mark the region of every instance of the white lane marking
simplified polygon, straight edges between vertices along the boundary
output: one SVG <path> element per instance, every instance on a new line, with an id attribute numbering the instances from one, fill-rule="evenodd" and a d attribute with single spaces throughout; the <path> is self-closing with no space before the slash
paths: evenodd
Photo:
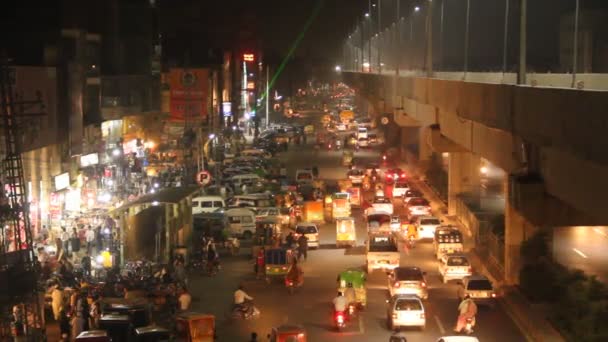
<path id="1" fill-rule="evenodd" d="M 573 251 L 579 255 L 584 258 L 588 258 L 584 253 L 579 250 L 575 248 L 573 248 Z"/>
<path id="2" fill-rule="evenodd" d="M 440 332 L 442 335 L 445 334 L 445 329 L 441 321 L 438 316 L 434 316 L 436 322 L 439 328 Z"/>
<path id="3" fill-rule="evenodd" d="M 361 315 L 360 314 L 358 318 L 359 322 L 359 330 L 360 334 L 365 334 L 365 330 L 363 316 Z"/>
<path id="4" fill-rule="evenodd" d="M 600 229 L 596 227 L 596 228 L 593 229 L 595 232 L 599 234 L 605 236 L 603 237 L 608 237 L 608 234 L 607 234 L 603 231 Z"/>

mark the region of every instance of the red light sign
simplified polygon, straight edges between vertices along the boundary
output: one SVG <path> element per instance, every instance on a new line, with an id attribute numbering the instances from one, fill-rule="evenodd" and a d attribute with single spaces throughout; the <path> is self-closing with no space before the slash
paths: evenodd
<path id="1" fill-rule="evenodd" d="M 246 62 L 253 62 L 255 58 L 254 54 L 243 54 L 243 60 Z"/>

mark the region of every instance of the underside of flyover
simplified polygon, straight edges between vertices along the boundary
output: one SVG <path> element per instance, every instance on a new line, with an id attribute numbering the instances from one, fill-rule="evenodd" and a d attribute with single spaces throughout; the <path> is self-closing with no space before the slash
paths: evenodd
<path id="1" fill-rule="evenodd" d="M 503 247 L 494 250 L 506 283 L 519 283 L 519 251 L 521 243 L 537 231 L 555 229 L 556 249 L 564 249 L 563 237 L 582 235 L 564 233 L 564 226 L 596 226 L 608 223 L 608 214 L 600 204 L 606 201 L 606 195 L 596 201 L 590 194 L 597 193 L 599 189 L 591 187 L 590 179 L 585 179 L 585 171 L 593 178 L 600 170 L 607 170 L 602 166 L 556 148 L 559 141 L 545 141 L 537 137 L 545 132 L 533 135 L 527 122 L 513 112 L 522 111 L 512 88 L 508 97 L 495 89 L 498 85 L 473 84 L 474 91 L 464 82 L 435 80 L 406 77 L 399 78 L 357 73 L 344 73 L 344 81 L 356 90 L 359 96 L 367 105 L 367 112 L 376 119 L 389 115 L 392 119 L 389 124 L 400 128 L 399 143 L 402 159 L 416 166 L 423 175 L 433 174 L 439 163 L 447 175 L 445 194 L 449 214 L 461 218 L 472 213 L 480 217 L 482 222 L 491 222 L 493 233 Z M 497 216 L 502 222 L 502 227 L 497 228 Z M 547 110 L 534 104 L 539 111 Z M 604 177 L 598 187 L 604 187 Z M 552 98 L 544 93 L 547 102 Z M 582 189 L 593 190 L 586 193 Z"/>

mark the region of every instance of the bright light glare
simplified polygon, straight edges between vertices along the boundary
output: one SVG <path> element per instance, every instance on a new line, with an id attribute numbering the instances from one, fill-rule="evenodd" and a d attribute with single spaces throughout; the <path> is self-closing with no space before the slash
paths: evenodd
<path id="1" fill-rule="evenodd" d="M 159 204 L 159 202 L 157 201 L 153 201 L 152 204 L 154 206 L 158 206 Z"/>
<path id="2" fill-rule="evenodd" d="M 488 173 L 488 168 L 486 166 L 482 166 L 480 169 L 480 172 L 485 175 L 486 174 Z"/>
<path id="3" fill-rule="evenodd" d="M 364 65 L 363 66 L 367 68 L 370 66 L 370 63 L 366 62 L 362 64 Z"/>
<path id="4" fill-rule="evenodd" d="M 117 148 L 113 150 L 112 153 L 113 156 L 119 156 L 121 153 L 119 149 Z"/>
<path id="5" fill-rule="evenodd" d="M 209 136 L 209 139 L 214 139 L 215 138 L 215 134 L 211 133 Z"/>
<path id="6" fill-rule="evenodd" d="M 365 13 L 365 17 L 369 17 L 371 15 L 369 13 Z"/>
<path id="7" fill-rule="evenodd" d="M 335 66 L 335 70 L 336 72 L 340 72 L 341 71 L 341 67 L 342 66 L 339 65 Z"/>
<path id="8" fill-rule="evenodd" d="M 420 11 L 420 7 L 418 6 L 417 5 L 414 9 L 415 12 L 419 12 Z"/>

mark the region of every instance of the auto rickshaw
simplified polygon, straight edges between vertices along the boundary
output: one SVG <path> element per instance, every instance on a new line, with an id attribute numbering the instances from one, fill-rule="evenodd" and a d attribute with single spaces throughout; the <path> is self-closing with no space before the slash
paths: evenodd
<path id="1" fill-rule="evenodd" d="M 365 272 L 359 269 L 349 269 L 342 272 L 338 275 L 338 291 L 344 293 L 347 287 L 347 283 L 351 283 L 353 288 L 355 291 L 355 296 L 357 305 L 365 309 L 367 303 L 366 288 L 365 286 L 366 278 Z"/>
<path id="2" fill-rule="evenodd" d="M 356 236 L 355 221 L 353 217 L 349 217 L 347 218 L 340 218 L 336 220 L 336 246 L 339 248 L 345 246 L 352 247 L 356 246 Z"/>
<path id="3" fill-rule="evenodd" d="M 288 273 L 292 263 L 293 255 L 292 251 L 285 248 L 271 248 L 265 250 L 266 280 L 269 284 L 273 278 L 279 278 L 282 282 L 284 278 Z"/>
<path id="4" fill-rule="evenodd" d="M 306 331 L 303 326 L 297 325 L 281 325 L 281 326 L 273 328 L 271 334 L 268 335 L 270 342 L 307 342 L 307 336 Z"/>
<path id="5" fill-rule="evenodd" d="M 110 336 L 108 334 L 105 330 L 91 330 L 87 331 L 84 331 L 79 334 L 75 339 L 76 342 L 110 342 L 111 340 Z"/>
<path id="6" fill-rule="evenodd" d="M 160 342 L 169 341 L 171 337 L 171 334 L 169 330 L 165 328 L 158 326 L 152 325 L 150 326 L 142 327 L 135 329 L 135 342 Z"/>
<path id="7" fill-rule="evenodd" d="M 256 231 L 254 239 L 254 244 L 252 247 L 252 257 L 256 257 L 260 249 L 264 247 L 267 249 L 272 248 L 273 244 L 273 238 L 280 240 L 281 234 L 281 221 L 277 218 L 264 218 L 256 223 Z"/>
<path id="8" fill-rule="evenodd" d="M 353 151 L 348 151 L 344 150 L 342 154 L 342 165 L 345 166 L 350 167 L 348 166 L 352 165 L 353 157 Z"/>
<path id="9" fill-rule="evenodd" d="M 178 315 L 176 318 L 177 340 L 179 341 L 192 342 L 211 342 L 215 340 L 215 315 L 192 312 L 187 312 Z"/>

